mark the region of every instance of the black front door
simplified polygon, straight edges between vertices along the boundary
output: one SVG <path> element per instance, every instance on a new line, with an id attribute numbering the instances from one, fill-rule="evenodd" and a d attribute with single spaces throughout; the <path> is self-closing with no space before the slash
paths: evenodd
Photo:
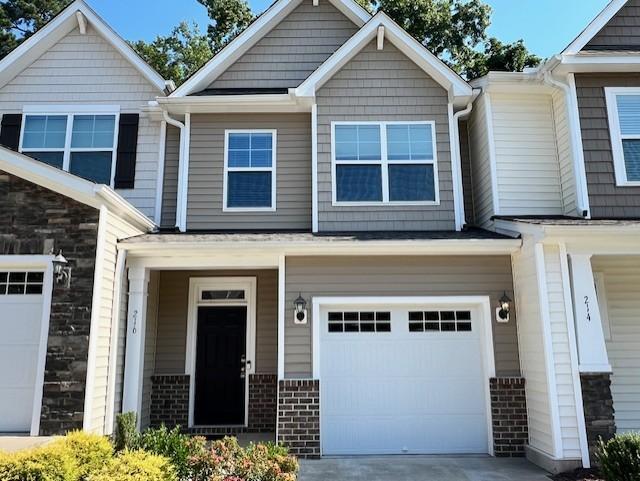
<path id="1" fill-rule="evenodd" d="M 245 369 L 246 343 L 247 307 L 199 307 L 198 314 L 194 416 L 194 424 L 200 426 L 241 425 L 245 423 Z"/>

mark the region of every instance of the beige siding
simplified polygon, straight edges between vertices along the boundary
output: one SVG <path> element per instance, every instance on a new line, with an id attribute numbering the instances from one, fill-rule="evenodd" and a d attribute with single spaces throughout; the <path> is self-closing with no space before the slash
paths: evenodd
<path id="1" fill-rule="evenodd" d="M 189 230 L 275 230 L 279 229 L 310 230 L 311 226 L 311 123 L 310 114 L 223 114 L 191 115 L 191 131 L 187 225 Z M 223 189 L 225 129 L 277 129 L 276 175 L 277 195 L 275 212 L 223 212 Z"/>
<path id="2" fill-rule="evenodd" d="M 321 231 L 402 230 L 455 230 L 451 166 L 447 92 L 403 54 L 390 42 L 386 42 L 383 51 L 377 51 L 375 40 L 358 54 L 317 92 L 318 118 L 318 195 L 319 227 Z M 366 207 L 332 206 L 331 149 L 331 122 L 336 121 L 436 121 L 440 206 L 394 206 Z"/>
<path id="3" fill-rule="evenodd" d="M 262 270 L 260 271 L 203 271 L 191 272 L 177 271 L 160 273 L 160 282 L 155 369 L 155 374 L 184 374 L 185 367 L 189 279 L 193 277 L 257 277 L 256 365 L 256 373 L 277 373 L 277 306 L 278 298 L 277 289 L 278 283 L 276 270 Z"/>
<path id="4" fill-rule="evenodd" d="M 141 425 L 143 429 L 149 426 L 150 422 L 150 417 L 152 378 L 155 368 L 156 343 L 157 323 L 159 300 L 159 290 L 160 272 L 151 272 L 149 283 L 145 336 L 143 378 L 142 401 L 142 407 L 140 415 Z"/>
<path id="5" fill-rule="evenodd" d="M 606 342 L 609 359 L 613 369 L 612 382 L 611 386 L 614 404 L 616 426 L 619 432 L 640 431 L 640 268 L 640 257 L 601 257 L 597 256 L 592 259 L 593 271 L 603 273 L 606 293 L 606 301 L 604 307 L 608 316 L 611 336 Z"/>
<path id="6" fill-rule="evenodd" d="M 583 50 L 636 50 L 640 49 L 640 0 L 629 0 L 626 4 L 607 24 L 604 28 L 589 41 Z"/>
<path id="7" fill-rule="evenodd" d="M 492 162 L 489 144 L 490 140 L 486 118 L 488 106 L 486 95 L 481 95 L 475 103 L 469 123 L 469 135 L 471 162 L 471 172 L 474 206 L 474 217 L 476 224 L 484 226 L 488 225 L 492 216 L 495 215 L 492 182 L 491 162 Z"/>
<path id="8" fill-rule="evenodd" d="M 563 91 L 559 90 L 555 90 L 552 95 L 553 103 L 554 125 L 557 145 L 563 208 L 565 215 L 576 216 L 577 212 L 576 181 L 573 160 L 573 152 L 571 142 L 571 137 L 570 126 L 567 115 L 567 108 L 565 95 Z"/>
<path id="9" fill-rule="evenodd" d="M 496 162 L 496 167 L 500 215 L 563 215 L 563 207 L 557 147 L 555 136 L 552 100 L 550 95 L 542 94 L 491 94 Z"/>
<path id="10" fill-rule="evenodd" d="M 176 212 L 178 184 L 179 157 L 180 145 L 180 130 L 174 126 L 167 125 L 163 187 L 161 217 L 161 227 L 175 227 L 176 223 Z"/>
<path id="11" fill-rule="evenodd" d="M 357 31 L 357 27 L 327 0 L 321 0 L 318 7 L 314 7 L 311 1 L 305 0 L 291 13 L 272 30 L 263 37 L 213 83 L 209 88 L 288 88 L 298 86 L 350 37 Z"/>
<path id="12" fill-rule="evenodd" d="M 160 122 L 151 119 L 147 113 L 140 111 L 148 102 L 163 94 L 153 86 L 121 55 L 89 26 L 86 35 L 82 35 L 75 29 L 53 46 L 37 60 L 0 89 L 0 113 L 20 113 L 25 105 L 70 104 L 97 104 L 120 105 L 122 113 L 141 113 L 140 120 L 136 170 L 135 189 L 119 191 L 124 197 L 150 217 L 154 215 L 160 132 Z"/>
<path id="13" fill-rule="evenodd" d="M 506 256 L 468 257 L 364 257 L 288 257 L 286 264 L 286 306 L 291 305 L 300 292 L 309 301 L 318 296 L 422 296 L 487 295 L 491 297 L 492 305 L 496 305 L 505 290 L 513 298 L 510 257 Z M 306 325 L 294 325 L 291 316 L 287 316 L 285 331 L 285 369 L 287 378 L 310 377 L 312 372 L 312 343 L 311 334 L 313 319 Z M 509 324 L 493 324 L 497 375 L 504 376 L 519 374 L 516 322 L 513 318 Z"/>

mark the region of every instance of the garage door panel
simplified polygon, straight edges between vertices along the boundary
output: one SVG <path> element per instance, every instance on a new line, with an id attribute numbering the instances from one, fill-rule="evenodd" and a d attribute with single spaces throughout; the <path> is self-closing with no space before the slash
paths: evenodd
<path id="1" fill-rule="evenodd" d="M 34 332 L 40 335 L 41 315 L 42 311 L 41 296 L 37 296 L 40 301 L 35 303 L 30 298 L 28 303 L 24 302 L 18 302 L 13 300 L 0 298 L 0 307 L 2 311 L 0 314 L 0 327 L 2 333 L 10 333 L 0 339 L 0 347 L 10 342 L 15 345 L 17 343 L 34 343 Z"/>
<path id="2" fill-rule="evenodd" d="M 37 356 L 38 350 L 37 346 L 1 346 L 3 360 L 7 358 L 11 362 L 4 362 L 0 363 L 0 379 L 2 383 L 0 390 L 6 386 L 24 386 L 22 385 L 32 386 L 36 375 L 37 367 Z"/>
<path id="3" fill-rule="evenodd" d="M 1 432 L 26 432 L 31 425 L 31 421 L 33 401 L 33 389 L 31 385 L 25 388 L 3 388 L 0 400 L 0 413 L 11 413 L 6 416 L 0 416 L 0 425 L 2 428 Z M 16 409 L 16 407 L 21 407 L 21 409 Z"/>

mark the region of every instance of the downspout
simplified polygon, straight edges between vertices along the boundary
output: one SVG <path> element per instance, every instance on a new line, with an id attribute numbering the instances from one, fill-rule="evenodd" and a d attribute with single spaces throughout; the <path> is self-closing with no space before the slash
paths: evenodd
<path id="1" fill-rule="evenodd" d="M 464 194 L 462 174 L 462 159 L 460 143 L 459 121 L 464 116 L 470 114 L 473 108 L 473 101 L 477 95 L 474 95 L 471 101 L 467 104 L 466 109 L 456 112 L 453 116 L 454 151 L 454 168 L 456 171 L 456 187 L 458 194 L 458 219 L 459 226 L 457 226 L 460 231 L 466 223 L 466 217 L 464 201 L 465 197 Z"/>
<path id="2" fill-rule="evenodd" d="M 175 225 L 179 230 L 184 231 L 181 227 L 183 225 L 182 212 L 181 207 L 184 195 L 186 195 L 186 190 L 183 186 L 184 177 L 183 173 L 183 169 L 185 149 L 185 124 L 169 116 L 167 111 L 163 110 L 163 117 L 167 124 L 174 126 L 180 130 L 179 164 L 178 165 L 178 185 L 176 207 L 176 221 Z"/>

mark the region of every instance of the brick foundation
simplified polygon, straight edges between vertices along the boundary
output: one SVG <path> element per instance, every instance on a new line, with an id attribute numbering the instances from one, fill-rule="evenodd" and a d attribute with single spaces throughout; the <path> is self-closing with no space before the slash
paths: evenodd
<path id="1" fill-rule="evenodd" d="M 611 385 L 610 374 L 606 373 L 584 373 L 580 375 L 581 379 L 582 393 L 586 428 L 590 457 L 592 461 L 595 461 L 594 453 L 599 439 L 607 440 L 612 438 L 616 431 L 613 401 L 611 391 Z"/>
<path id="2" fill-rule="evenodd" d="M 320 458 L 320 385 L 319 380 L 285 380 L 279 382 L 278 427 L 278 437 L 277 441 L 288 446 L 292 454 L 302 458 Z"/>
<path id="3" fill-rule="evenodd" d="M 494 452 L 496 457 L 525 457 L 525 446 L 528 441 L 528 427 L 524 377 L 511 377 L 509 378 L 491 378 L 490 383 L 492 421 L 494 444 Z"/>
<path id="4" fill-rule="evenodd" d="M 152 376 L 152 386 L 150 412 L 150 425 L 153 427 L 158 427 L 163 424 L 173 427 L 176 426 L 181 426 L 185 428 L 188 426 L 189 390 L 190 377 L 187 375 L 168 375 L 164 376 Z"/>
<path id="5" fill-rule="evenodd" d="M 263 374 L 250 375 L 249 384 L 250 388 L 249 393 L 249 429 L 253 432 L 274 433 L 276 429 L 277 403 L 277 375 Z"/>

